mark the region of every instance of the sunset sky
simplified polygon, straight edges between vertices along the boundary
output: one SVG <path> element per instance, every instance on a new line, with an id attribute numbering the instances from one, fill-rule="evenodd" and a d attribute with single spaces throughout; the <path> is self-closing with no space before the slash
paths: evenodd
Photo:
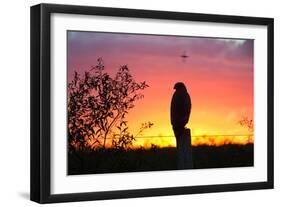
<path id="1" fill-rule="evenodd" d="M 170 36 L 88 32 L 82 32 L 68 31 L 68 81 L 72 80 L 74 71 L 82 73 L 97 63 L 97 58 L 102 57 L 105 65 L 105 70 L 110 74 L 115 74 L 120 65 L 127 64 L 130 71 L 137 82 L 146 81 L 149 86 L 142 92 L 145 98 L 136 102 L 136 106 L 129 113 L 128 118 L 129 128 L 132 133 L 136 133 L 142 123 L 149 121 L 154 123 L 153 127 L 144 132 L 141 136 L 156 136 L 156 138 L 145 138 L 137 139 L 136 145 L 146 146 L 152 143 L 164 146 L 175 145 L 175 140 L 170 122 L 170 103 L 174 91 L 173 87 L 176 82 L 184 82 L 191 97 L 192 107 L 190 121 L 187 125 L 192 131 L 193 144 L 203 143 L 208 141 L 200 135 L 238 135 L 251 134 L 246 127 L 239 126 L 238 121 L 245 115 L 253 120 L 253 71 L 254 67 L 253 62 L 254 40 L 205 38 Z M 246 143 L 249 137 L 215 136 L 215 142 L 219 142 L 224 139 L 228 139 L 234 143 Z M 183 60 L 181 56 L 185 50 L 190 57 Z M 160 137 L 172 135 L 169 137 Z"/>

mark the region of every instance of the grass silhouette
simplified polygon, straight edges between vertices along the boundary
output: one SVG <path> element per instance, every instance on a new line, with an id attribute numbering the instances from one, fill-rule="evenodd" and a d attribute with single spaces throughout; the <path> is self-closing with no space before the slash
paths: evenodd
<path id="1" fill-rule="evenodd" d="M 159 148 L 155 146 L 149 149 L 140 148 L 128 150 L 104 149 L 93 151 L 75 153 L 68 153 L 68 174 L 71 175 L 85 174 L 106 173 L 134 172 L 147 171 L 176 170 L 177 166 L 176 148 L 173 147 Z M 227 144 L 229 145 L 217 146 L 193 146 L 193 155 L 194 169 L 216 168 L 235 167 L 240 167 L 253 166 L 254 162 L 254 144 L 241 145 L 233 144 Z"/>

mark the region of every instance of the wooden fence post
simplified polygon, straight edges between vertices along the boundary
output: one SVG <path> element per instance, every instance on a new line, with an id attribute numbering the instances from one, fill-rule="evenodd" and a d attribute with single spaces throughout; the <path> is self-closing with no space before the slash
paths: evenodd
<path id="1" fill-rule="evenodd" d="M 178 168 L 179 169 L 192 169 L 193 167 L 192 147 L 191 142 L 191 132 L 189 128 L 185 128 L 184 132 L 181 137 L 179 145 L 177 146 Z"/>

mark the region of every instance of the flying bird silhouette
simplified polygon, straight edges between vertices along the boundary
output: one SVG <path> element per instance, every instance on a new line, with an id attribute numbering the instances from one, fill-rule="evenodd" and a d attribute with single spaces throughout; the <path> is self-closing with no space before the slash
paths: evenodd
<path id="1" fill-rule="evenodd" d="M 181 57 L 183 62 L 185 62 L 187 58 L 190 58 L 188 57 L 190 56 L 186 55 L 186 51 L 184 51 L 182 55 L 179 57 Z"/>
<path id="2" fill-rule="evenodd" d="M 190 56 L 186 55 L 186 51 L 185 50 L 181 56 L 183 59 L 188 58 Z"/>

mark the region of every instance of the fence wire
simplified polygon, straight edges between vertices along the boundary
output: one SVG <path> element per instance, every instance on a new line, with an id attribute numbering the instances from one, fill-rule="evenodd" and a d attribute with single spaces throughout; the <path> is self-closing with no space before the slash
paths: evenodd
<path id="1" fill-rule="evenodd" d="M 190 136 L 195 138 L 198 137 L 202 137 L 206 138 L 211 137 L 250 137 L 255 135 L 253 134 L 234 134 L 228 135 L 230 134 L 225 135 L 221 134 L 217 134 L 217 135 L 212 134 L 210 135 L 196 135 L 192 136 L 192 135 Z M 149 135 L 147 136 L 138 136 L 133 138 L 138 139 L 154 139 L 169 138 L 173 138 L 176 136 L 172 135 Z M 113 139 L 111 138 L 106 138 L 109 139 Z"/>

